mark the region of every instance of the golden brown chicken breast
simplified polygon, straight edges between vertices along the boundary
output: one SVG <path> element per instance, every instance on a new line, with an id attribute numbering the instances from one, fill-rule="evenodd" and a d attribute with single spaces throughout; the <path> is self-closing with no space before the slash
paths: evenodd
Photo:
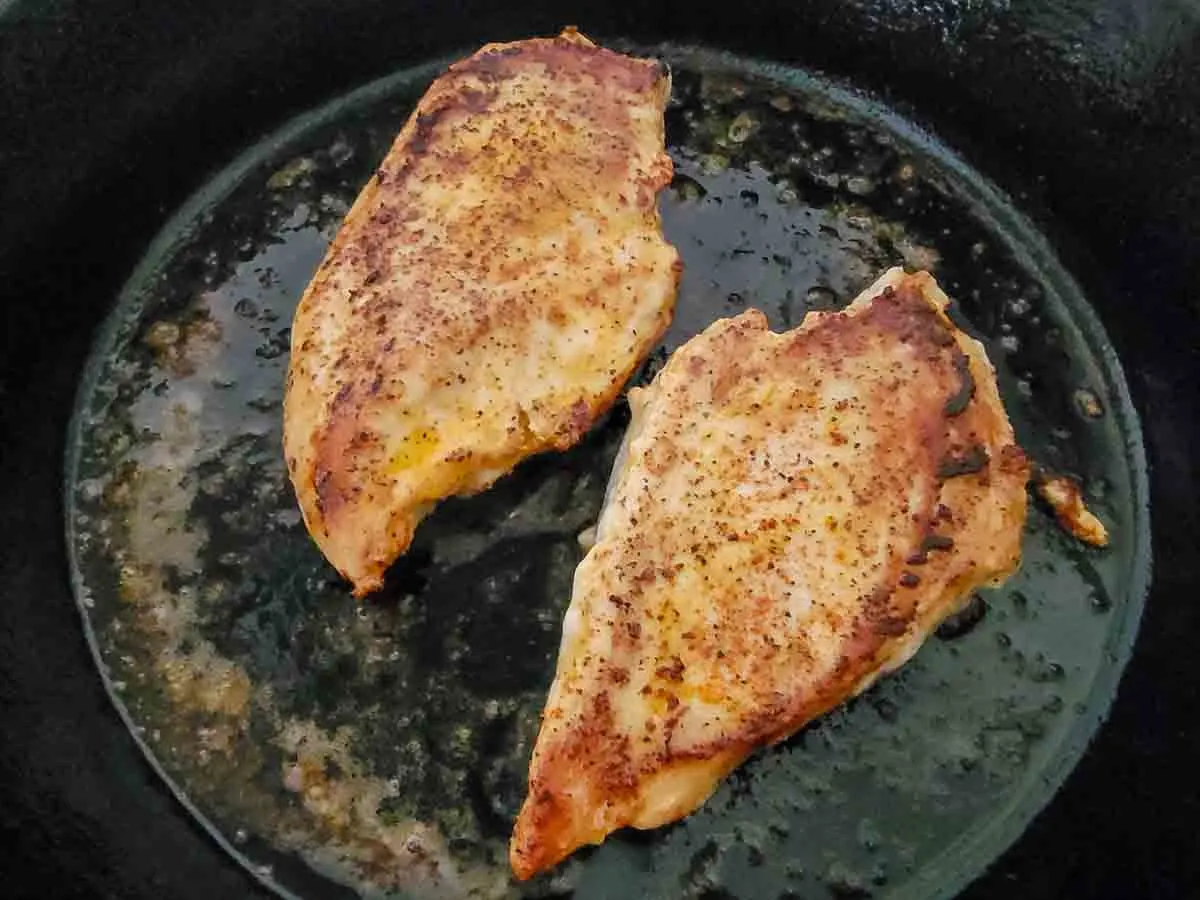
<path id="1" fill-rule="evenodd" d="M 480 491 L 531 453 L 571 446 L 609 404 L 669 323 L 679 276 L 678 253 L 662 239 L 655 197 L 673 173 L 664 148 L 663 115 L 670 88 L 669 75 L 659 62 L 611 53 L 569 29 L 557 38 L 488 45 L 435 80 L 354 205 L 300 302 L 295 319 L 283 421 L 286 460 L 306 524 L 324 553 L 360 596 L 380 586 L 386 568 L 408 548 L 418 521 L 442 497 Z"/>
<path id="2" fill-rule="evenodd" d="M 650 387 L 630 393 L 634 417 L 616 466 L 594 546 L 577 569 L 555 677 L 532 758 L 528 793 L 510 845 L 513 870 L 524 879 L 623 826 L 655 827 L 700 807 L 722 777 L 760 746 L 781 740 L 907 660 L 936 625 L 981 585 L 1000 582 L 1018 566 L 1026 502 L 1027 464 L 1013 437 L 985 351 L 944 316 L 946 298 L 929 275 L 891 270 L 843 312 L 810 315 L 799 329 L 775 335 L 757 310 L 718 322 L 677 351 Z"/>

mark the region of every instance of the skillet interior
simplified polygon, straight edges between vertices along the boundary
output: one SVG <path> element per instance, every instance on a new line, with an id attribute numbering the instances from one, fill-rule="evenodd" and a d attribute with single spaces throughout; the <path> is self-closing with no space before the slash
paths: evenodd
<path id="1" fill-rule="evenodd" d="M 293 856 L 364 892 L 399 889 L 418 895 L 508 896 L 505 849 L 579 551 L 574 535 L 593 522 L 627 414 L 622 406 L 575 452 L 534 460 L 485 495 L 445 505 L 422 529 L 414 548 L 360 615 L 303 531 L 279 459 L 279 403 L 292 307 L 338 222 L 434 70 L 426 68 L 392 78 L 303 119 L 249 153 L 178 216 L 130 283 L 99 344 L 82 392 L 68 490 L 78 592 L 107 676 L 139 737 L 180 790 L 265 880 L 311 897 L 327 894 L 291 862 Z M 663 201 L 665 231 L 684 256 L 685 276 L 673 329 L 636 380 L 647 381 L 674 347 L 718 317 L 757 305 L 778 329 L 796 325 L 809 308 L 833 309 L 891 264 L 931 267 L 960 302 L 960 315 L 988 341 L 1022 444 L 1044 463 L 1080 473 L 1116 536 L 1110 552 L 1088 554 L 1035 515 L 1021 577 L 977 606 L 991 610 L 972 632 L 925 653 L 902 675 L 747 767 L 699 814 L 673 829 L 619 839 L 528 888 L 530 895 L 691 896 L 718 889 L 740 898 L 864 891 L 896 897 L 948 896 L 1013 837 L 1067 770 L 1106 707 L 1139 618 L 1148 560 L 1144 470 L 1138 426 L 1111 350 L 1071 282 L 1035 234 L 992 188 L 902 120 L 818 79 L 710 53 L 663 47 L 677 82 L 667 128 L 678 176 Z"/>

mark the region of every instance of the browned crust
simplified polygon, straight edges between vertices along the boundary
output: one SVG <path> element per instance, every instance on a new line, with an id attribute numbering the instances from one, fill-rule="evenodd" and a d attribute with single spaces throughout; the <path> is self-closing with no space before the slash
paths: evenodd
<path id="1" fill-rule="evenodd" d="M 748 350 L 766 332 L 765 318 L 755 311 L 719 325 L 720 337 L 706 344 L 713 355 L 680 349 L 660 378 L 674 367 L 712 383 L 712 403 L 718 404 L 746 383 L 779 376 L 790 358 L 835 377 L 849 357 L 871 352 L 879 341 L 900 342 L 911 347 L 916 369 L 901 374 L 890 386 L 885 378 L 877 407 L 871 407 L 877 423 L 893 414 L 886 397 L 923 385 L 929 397 L 916 403 L 894 403 L 902 416 L 911 471 L 892 476 L 883 458 L 870 465 L 878 474 L 861 485 L 862 498 L 898 495 L 924 482 L 928 486 L 917 513 L 894 517 L 886 567 L 872 575 L 873 587 L 863 586 L 856 612 L 840 622 L 837 663 L 820 682 L 782 693 L 768 680 L 769 667 L 743 663 L 754 658 L 792 660 L 797 668 L 810 665 L 815 649 L 802 644 L 779 645 L 756 621 L 768 622 L 777 599 L 768 590 L 739 599 L 740 618 L 714 637 L 679 635 L 693 654 L 693 664 L 712 672 L 739 659 L 750 673 L 762 671 L 762 683 L 753 686 L 754 706 L 740 718 L 738 728 L 681 746 L 673 740 L 690 696 L 679 684 L 689 677 L 678 655 L 663 659 L 652 642 L 672 627 L 670 605 L 662 606 L 663 586 L 674 584 L 684 567 L 709 568 L 722 540 L 770 548 L 762 533 L 785 533 L 796 524 L 785 519 L 746 522 L 746 530 L 703 536 L 676 565 L 624 573 L 602 612 L 612 622 L 614 660 L 600 675 L 573 680 L 561 661 L 559 678 L 536 746 L 528 795 L 515 827 L 509 858 L 517 877 L 524 878 L 555 864 L 580 845 L 629 824 L 647 827 L 690 813 L 709 791 L 648 820 L 640 812 L 648 782 L 671 769 L 690 765 L 693 776 L 710 787 L 758 747 L 786 738 L 815 717 L 841 703 L 883 670 L 899 663 L 974 587 L 1006 577 L 1017 566 L 1028 465 L 1012 434 L 995 390 L 994 376 L 981 350 L 955 329 L 929 295 L 932 280 L 925 275 L 894 279 L 869 303 L 849 313 L 826 315 L 781 338 L 782 350 L 765 361 Z M 663 713 L 639 738 L 613 725 L 612 698 L 624 689 L 639 659 L 658 659 L 641 696 L 659 699 Z M 637 559 L 647 544 L 663 538 L 634 532 L 615 539 L 628 550 L 606 557 L 607 565 Z M 678 462 L 671 434 L 661 435 L 647 461 L 649 472 L 663 472 Z M 588 697 L 584 713 L 565 719 L 559 705 L 573 691 Z M 748 560 L 751 571 L 774 565 L 770 553 Z M 980 530 L 978 517 L 995 515 L 994 534 Z M 799 476 L 800 469 L 780 473 L 785 479 Z M 881 445 L 878 453 L 890 454 L 896 449 Z M 863 540 L 862 532 L 839 540 Z"/>
<path id="2" fill-rule="evenodd" d="M 545 320 L 566 328 L 580 311 L 619 320 L 630 313 L 627 301 L 614 295 L 626 274 L 619 272 L 580 297 L 545 284 L 542 294 L 506 295 L 504 285 L 534 278 L 546 260 L 508 251 L 509 242 L 548 232 L 569 236 L 559 253 L 563 267 L 597 265 L 586 242 L 577 242 L 567 221 L 581 209 L 592 209 L 590 195 L 640 216 L 639 227 L 658 233 L 657 192 L 671 180 L 671 164 L 661 145 L 648 147 L 632 117 L 636 106 L 664 109 L 670 81 L 663 65 L 599 48 L 570 28 L 558 37 L 490 45 L 448 69 L 428 90 L 378 170 L 360 194 L 301 300 L 296 316 L 285 410 L 285 455 L 306 524 L 326 555 L 362 595 L 380 586 L 385 568 L 409 546 L 414 528 L 431 503 L 451 494 L 476 492 L 528 454 L 572 446 L 614 401 L 624 383 L 670 323 L 670 301 L 628 347 L 617 347 L 602 365 L 600 382 L 590 370 L 573 396 L 489 405 L 484 414 L 507 418 L 492 442 L 440 448 L 421 489 L 404 500 L 391 500 L 396 480 L 388 473 L 389 411 L 410 406 L 414 378 L 425 388 L 439 391 L 437 357 L 446 360 L 446 378 L 471 379 L 473 370 L 462 359 L 488 359 L 497 343 L 510 351 Z M 429 204 L 441 184 L 463 192 L 461 203 L 492 198 L 475 216 L 444 216 Z M 681 272 L 676 255 L 672 265 L 646 275 L 670 281 L 666 294 L 672 299 Z M 476 121 L 495 127 L 494 140 L 474 148 L 470 135 Z M 527 383 L 488 387 L 505 400 L 531 388 Z M 406 244 L 425 248 L 415 262 L 404 255 Z M 573 130 L 600 138 L 582 143 Z M 635 153 L 646 159 L 630 175 Z M 522 93 L 524 106 L 512 107 L 513 95 Z"/>

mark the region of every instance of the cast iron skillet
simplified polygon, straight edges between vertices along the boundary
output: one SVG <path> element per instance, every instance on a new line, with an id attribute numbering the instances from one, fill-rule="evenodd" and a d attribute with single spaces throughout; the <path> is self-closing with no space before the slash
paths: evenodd
<path id="1" fill-rule="evenodd" d="M 0 257 L 6 293 L 3 368 L 4 474 L 11 493 L 3 512 L 5 605 L 3 639 L 4 740 L 0 750 L 10 894 L 240 897 L 258 890 L 201 837 L 140 763 L 93 676 L 69 598 L 58 495 L 63 434 L 83 356 L 110 297 L 163 219 L 210 170 L 293 112 L 410 62 L 487 40 L 551 31 L 565 20 L 579 21 L 598 34 L 692 41 L 820 68 L 870 89 L 933 128 L 1022 201 L 1096 305 L 1120 353 L 1145 425 L 1154 472 L 1156 582 L 1140 644 L 1112 720 L 1060 798 L 970 895 L 1005 896 L 1016 880 L 1022 894 L 1104 896 L 1184 894 L 1187 883 L 1188 766 L 1195 743 L 1185 700 L 1192 694 L 1187 647 L 1196 564 L 1187 554 L 1195 521 L 1189 451 L 1197 317 L 1186 289 L 1198 271 L 1200 164 L 1192 150 L 1200 130 L 1195 13 L 1188 9 L 1138 4 L 1024 10 L 951 5 L 916 11 L 906 4 L 744 10 L 735 17 L 661 5 L 624 12 L 509 7 L 503 10 L 360 4 L 352 8 L 261 4 L 241 9 L 175 7 L 148 13 L 110 2 L 82 11 L 33 3 L 6 7 L 1 64 L 5 84 Z"/>

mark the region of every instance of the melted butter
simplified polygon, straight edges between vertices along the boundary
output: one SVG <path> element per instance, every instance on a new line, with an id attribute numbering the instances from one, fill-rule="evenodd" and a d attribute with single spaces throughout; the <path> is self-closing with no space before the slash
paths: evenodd
<path id="1" fill-rule="evenodd" d="M 424 465 L 431 461 L 443 446 L 438 430 L 432 426 L 417 427 L 400 442 L 399 449 L 392 454 L 389 466 L 389 473 L 395 475 Z"/>

